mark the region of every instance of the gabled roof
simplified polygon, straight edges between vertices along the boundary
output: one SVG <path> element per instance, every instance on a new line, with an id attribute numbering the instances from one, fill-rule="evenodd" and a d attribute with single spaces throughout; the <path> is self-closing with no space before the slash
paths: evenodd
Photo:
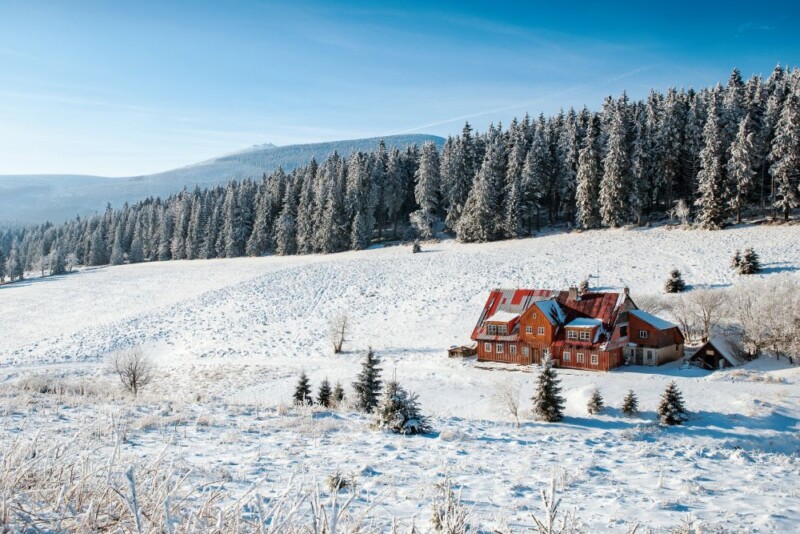
<path id="1" fill-rule="evenodd" d="M 648 313 L 644 311 L 636 309 L 638 310 L 631 310 L 630 313 L 631 314 L 650 325 L 659 330 L 668 330 L 672 328 L 677 328 L 677 325 Z"/>
<path id="2" fill-rule="evenodd" d="M 570 291 L 563 291 L 558 294 L 557 301 L 564 307 L 568 320 L 580 317 L 586 317 L 600 320 L 608 330 L 615 324 L 619 308 L 624 301 L 624 293 L 618 292 L 589 292 L 579 295 L 575 298 L 570 298 Z"/>
<path id="3" fill-rule="evenodd" d="M 477 323 L 472 334 L 473 339 L 477 335 L 487 318 L 491 317 L 498 312 L 505 312 L 521 314 L 526 310 L 534 303 L 541 300 L 547 300 L 556 295 L 558 291 L 544 290 L 516 289 L 495 289 L 491 291 Z"/>
<path id="4" fill-rule="evenodd" d="M 565 313 L 557 301 L 553 300 L 542 300 L 535 303 L 536 306 L 549 321 L 551 324 L 556 325 L 563 324 L 566 318 Z"/>

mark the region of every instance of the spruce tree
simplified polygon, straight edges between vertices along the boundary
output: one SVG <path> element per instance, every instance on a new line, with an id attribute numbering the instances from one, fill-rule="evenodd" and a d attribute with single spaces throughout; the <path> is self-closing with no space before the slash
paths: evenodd
<path id="1" fill-rule="evenodd" d="M 331 387 L 328 379 L 324 378 L 319 388 L 317 397 L 317 401 L 319 405 L 327 408 L 331 406 L 333 400 Z"/>
<path id="2" fill-rule="evenodd" d="M 538 420 L 546 422 L 555 422 L 560 421 L 563 417 L 563 411 L 564 399 L 560 395 L 561 390 L 560 383 L 549 359 L 546 359 L 542 364 L 542 369 L 539 375 L 537 389 L 533 398 L 533 411 Z"/>
<path id="3" fill-rule="evenodd" d="M 108 258 L 106 241 L 103 236 L 102 227 L 98 225 L 93 232 L 90 246 L 89 265 L 92 266 L 97 266 L 109 264 L 109 258 Z"/>
<path id="4" fill-rule="evenodd" d="M 302 371 L 295 389 L 293 397 L 294 403 L 297 405 L 304 405 L 312 403 L 312 396 L 310 383 L 305 371 Z"/>
<path id="5" fill-rule="evenodd" d="M 116 228 L 114 241 L 110 258 L 110 265 L 119 265 L 123 264 L 125 259 L 123 237 L 123 230 L 121 225 Z"/>
<path id="6" fill-rule="evenodd" d="M 718 99 L 719 87 L 712 94 L 712 100 L 709 106 L 708 118 L 703 131 L 704 147 L 700 154 L 700 171 L 698 175 L 698 189 L 699 197 L 695 203 L 699 208 L 697 220 L 701 227 L 708 229 L 721 229 L 727 217 L 727 195 L 728 189 L 725 182 L 725 147 L 723 143 L 723 133 L 720 123 Z"/>
<path id="7" fill-rule="evenodd" d="M 688 419 L 688 413 L 684 405 L 682 395 L 674 381 L 671 381 L 663 394 L 657 411 L 661 423 L 667 425 L 680 425 Z"/>
<path id="8" fill-rule="evenodd" d="M 747 199 L 755 177 L 755 161 L 756 155 L 755 146 L 755 136 L 750 115 L 748 113 L 740 122 L 736 137 L 731 147 L 731 153 L 727 169 L 729 181 L 730 192 L 728 196 L 730 200 L 730 207 L 736 215 L 736 222 L 740 224 L 742 208 L 746 205 Z"/>
<path id="9" fill-rule="evenodd" d="M 602 412 L 604 409 L 604 401 L 602 396 L 598 388 L 595 388 L 592 393 L 590 399 L 587 404 L 587 409 L 588 413 L 593 415 Z"/>
<path id="10" fill-rule="evenodd" d="M 24 269 L 22 259 L 19 250 L 16 238 L 13 242 L 6 261 L 6 265 L 5 272 L 12 282 L 15 280 L 22 280 L 24 277 Z"/>
<path id="11" fill-rule="evenodd" d="M 600 166 L 599 155 L 596 144 L 597 138 L 598 118 L 594 117 L 591 123 L 585 139 L 583 147 L 580 151 L 578 161 L 576 201 L 576 226 L 585 229 L 596 228 L 600 221 L 598 206 L 600 175 Z"/>
<path id="12" fill-rule="evenodd" d="M 377 405 L 381 389 L 381 383 L 380 376 L 381 370 L 378 366 L 380 362 L 374 351 L 370 348 L 367 353 L 364 361 L 362 365 L 362 369 L 353 385 L 356 396 L 356 408 L 362 412 L 371 413 Z"/>
<path id="13" fill-rule="evenodd" d="M 629 390 L 623 401 L 621 409 L 623 414 L 627 416 L 634 416 L 638 414 L 638 400 L 633 390 Z"/>
<path id="14" fill-rule="evenodd" d="M 769 171 L 774 180 L 773 203 L 774 208 L 783 212 L 784 219 L 788 220 L 790 211 L 799 205 L 798 188 L 800 184 L 800 130 L 800 88 L 800 82 L 795 82 L 796 86 L 787 96 L 782 107 L 770 154 L 771 165 Z"/>
<path id="15" fill-rule="evenodd" d="M 757 274 L 761 269 L 760 260 L 758 254 L 751 248 L 746 248 L 740 262 L 738 272 L 744 275 Z"/>
<path id="16" fill-rule="evenodd" d="M 427 141 L 423 146 L 419 166 L 415 174 L 415 184 L 414 194 L 416 202 L 419 206 L 419 210 L 411 214 L 411 219 L 420 237 L 426 239 L 432 237 L 436 211 L 439 204 L 438 195 L 440 176 L 440 164 L 438 151 L 435 144 Z"/>
<path id="17" fill-rule="evenodd" d="M 339 405 L 344 401 L 345 397 L 345 393 L 341 383 L 337 381 L 332 393 L 332 401 Z"/>
<path id="18" fill-rule="evenodd" d="M 603 163 L 603 174 L 600 185 L 600 212 L 603 224 L 612 227 L 618 227 L 627 222 L 630 209 L 628 200 L 632 181 L 630 177 L 630 160 L 627 147 L 628 132 L 623 101 L 618 101 L 614 107 L 609 130 L 606 154 Z"/>
<path id="19" fill-rule="evenodd" d="M 499 133 L 493 132 L 481 166 L 468 197 L 463 212 L 456 229 L 458 239 L 463 242 L 482 242 L 495 240 L 499 237 L 501 208 L 499 192 L 501 191 L 505 174 L 504 165 L 504 153 L 502 137 Z"/>
<path id="20" fill-rule="evenodd" d="M 416 395 L 407 393 L 403 387 L 394 379 L 387 383 L 380 401 L 375 408 L 375 426 L 380 429 L 388 430 L 394 433 L 406 435 L 426 434 L 431 432 L 431 428 L 427 418 L 421 413 Z"/>
<path id="21" fill-rule="evenodd" d="M 731 260 L 731 268 L 739 272 L 742 262 L 742 256 L 739 250 L 737 249 L 734 254 L 734 255 Z"/>
<path id="22" fill-rule="evenodd" d="M 682 292 L 686 289 L 686 285 L 682 278 L 681 272 L 677 269 L 675 269 L 670 272 L 670 276 L 665 284 L 665 291 L 668 293 L 677 293 Z"/>
<path id="23" fill-rule="evenodd" d="M 62 247 L 58 239 L 57 239 L 53 245 L 50 255 L 49 270 L 51 275 L 62 275 L 66 273 L 65 255 Z"/>

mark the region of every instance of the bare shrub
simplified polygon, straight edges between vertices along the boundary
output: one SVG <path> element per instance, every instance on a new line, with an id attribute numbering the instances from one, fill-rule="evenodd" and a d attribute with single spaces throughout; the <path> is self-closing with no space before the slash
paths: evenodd
<path id="1" fill-rule="evenodd" d="M 136 396 L 140 390 L 150 384 L 154 376 L 154 367 L 150 359 L 145 356 L 140 345 L 132 348 L 120 351 L 112 355 L 111 360 L 112 369 L 117 374 L 125 388 Z"/>
<path id="2" fill-rule="evenodd" d="M 561 499 L 557 497 L 556 486 L 556 476 L 551 476 L 549 491 L 542 489 L 540 493 L 541 499 L 541 504 L 544 515 L 542 519 L 532 514 L 532 518 L 539 534 L 571 534 L 585 532 L 586 530 L 584 526 L 573 512 L 567 512 L 559 517 L 559 507 L 561 503 Z"/>
<path id="3" fill-rule="evenodd" d="M 521 384 L 510 377 L 494 383 L 492 401 L 497 408 L 505 415 L 511 416 L 514 420 L 517 427 L 520 427 L 520 404 Z"/>
<path id="4" fill-rule="evenodd" d="M 346 313 L 342 313 L 335 318 L 331 323 L 329 335 L 334 349 L 334 354 L 339 354 L 342 350 L 348 330 L 348 317 Z"/>
<path id="5" fill-rule="evenodd" d="M 664 298 L 660 295 L 654 295 L 645 294 L 636 296 L 636 304 L 639 309 L 654 315 L 660 315 L 665 311 L 667 306 Z"/>
<path id="6" fill-rule="evenodd" d="M 701 289 L 692 292 L 687 296 L 690 307 L 697 323 L 701 331 L 701 340 L 705 342 L 710 338 L 713 330 L 717 327 L 724 316 L 726 306 L 727 294 L 721 290 L 709 289 Z"/>
<path id="7" fill-rule="evenodd" d="M 453 488 L 452 481 L 449 476 L 435 486 L 436 492 L 433 501 L 431 523 L 432 529 L 437 532 L 443 532 L 447 534 L 463 534 L 470 531 L 471 527 L 471 509 L 462 503 L 460 489 L 457 494 Z"/>

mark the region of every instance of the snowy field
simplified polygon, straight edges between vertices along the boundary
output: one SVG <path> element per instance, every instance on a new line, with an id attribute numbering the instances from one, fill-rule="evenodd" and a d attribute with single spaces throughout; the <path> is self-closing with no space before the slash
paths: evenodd
<path id="1" fill-rule="evenodd" d="M 0 456 L 20 440 L 79 444 L 89 458 L 105 459 L 118 441 L 110 430 L 124 420 L 127 432 L 118 457 L 130 461 L 160 455 L 199 478 L 221 480 L 233 499 L 259 481 L 263 496 L 280 492 L 292 477 L 321 483 L 337 469 L 357 479 L 355 509 L 367 510 L 374 529 L 387 529 L 393 517 L 427 529 L 435 484 L 447 474 L 460 488 L 477 526 L 518 531 L 532 527 L 531 512 L 541 516 L 539 492 L 555 476 L 563 511 L 572 510 L 589 532 L 665 531 L 688 522 L 703 532 L 796 532 L 800 519 L 800 370 L 771 360 L 755 361 L 743 369 L 710 373 L 673 364 L 659 368 L 628 367 L 609 373 L 559 371 L 567 402 L 565 422 L 545 425 L 526 418 L 519 429 L 491 400 L 498 382 L 513 380 L 526 400 L 533 392 L 537 370 L 447 359 L 446 348 L 467 342 L 489 290 L 495 287 L 566 288 L 589 276 L 592 288 L 630 287 L 632 297 L 659 293 L 670 269 L 679 268 L 689 286 L 725 287 L 742 282 L 728 267 L 733 250 L 753 246 L 761 256 L 765 277 L 800 277 L 800 226 L 761 226 L 714 232 L 661 228 L 546 235 L 531 239 L 474 245 L 445 242 L 424 244 L 422 254 L 412 255 L 406 246 L 322 256 L 167 262 L 88 270 L 70 275 L 0 287 L 0 424 Z M 315 386 L 325 377 L 349 387 L 369 345 L 380 355 L 385 378 L 392 375 L 418 395 L 437 432 L 430 436 L 407 438 L 375 432 L 365 417 L 355 413 L 284 410 L 299 373 L 305 369 Z M 136 403 L 120 392 L 105 362 L 109 352 L 139 344 L 158 365 L 157 379 Z M 682 428 L 661 428 L 652 424 L 659 396 L 670 379 L 676 380 L 693 418 Z M 326 333 L 331 319 L 346 310 L 352 324 L 343 355 L 333 356 Z M 84 385 L 98 394 L 41 394 L 22 389 L 36 380 Z M 638 419 L 623 418 L 617 409 L 629 388 L 637 392 L 643 412 Z M 593 387 L 599 387 L 611 409 L 601 416 L 586 415 L 586 403 Z"/>

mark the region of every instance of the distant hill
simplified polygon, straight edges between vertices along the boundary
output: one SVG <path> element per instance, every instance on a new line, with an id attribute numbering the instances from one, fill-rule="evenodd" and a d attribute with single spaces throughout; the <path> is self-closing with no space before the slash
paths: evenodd
<path id="1" fill-rule="evenodd" d="M 401 135 L 383 137 L 297 145 L 277 146 L 270 144 L 254 146 L 241 151 L 173 170 L 149 175 L 120 178 L 74 175 L 0 175 L 0 222 L 19 223 L 62 222 L 77 215 L 84 216 L 102 211 L 108 202 L 115 207 L 145 199 L 149 196 L 166 196 L 178 192 L 184 187 L 193 188 L 196 184 L 203 187 L 249 177 L 257 178 L 280 167 L 288 171 L 309 162 L 312 157 L 320 161 L 336 151 L 344 157 L 357 150 L 366 151 L 376 149 L 381 139 L 390 147 L 404 148 L 411 145 L 432 141 L 441 147 L 444 141 L 441 137 L 426 135 Z"/>

